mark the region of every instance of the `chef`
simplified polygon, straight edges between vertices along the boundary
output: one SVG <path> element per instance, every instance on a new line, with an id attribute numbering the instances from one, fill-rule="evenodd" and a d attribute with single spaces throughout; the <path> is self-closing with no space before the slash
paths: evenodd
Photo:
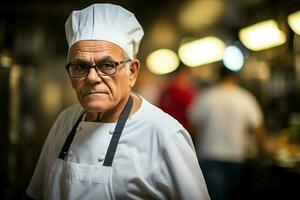
<path id="1" fill-rule="evenodd" d="M 143 29 L 133 14 L 120 6 L 109 4 L 94 4 L 86 8 L 71 13 L 65 25 L 66 35 L 69 47 L 67 70 L 73 87 L 80 103 L 67 108 L 58 116 L 47 137 L 31 181 L 26 191 L 28 196 L 34 199 L 51 199 L 55 200 L 78 199 L 99 199 L 103 200 L 118 199 L 184 199 L 191 200 L 195 199 L 204 200 L 210 199 L 202 173 L 198 163 L 191 139 L 187 131 L 176 120 L 153 105 L 141 96 L 131 91 L 136 82 L 141 62 L 136 58 L 140 42 L 143 36 Z"/>

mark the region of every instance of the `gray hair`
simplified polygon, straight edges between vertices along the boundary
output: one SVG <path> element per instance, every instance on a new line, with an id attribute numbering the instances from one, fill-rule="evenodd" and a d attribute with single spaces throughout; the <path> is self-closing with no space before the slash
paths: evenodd
<path id="1" fill-rule="evenodd" d="M 124 63 L 126 70 L 127 75 L 129 75 L 130 70 L 131 62 L 127 62 L 125 63 Z M 126 52 L 126 51 L 123 50 L 123 60 L 131 60 Z"/>

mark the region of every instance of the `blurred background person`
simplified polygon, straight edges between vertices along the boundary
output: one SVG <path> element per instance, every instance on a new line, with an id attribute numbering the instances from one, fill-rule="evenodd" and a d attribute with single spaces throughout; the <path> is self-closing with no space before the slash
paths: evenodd
<path id="1" fill-rule="evenodd" d="M 246 157 L 246 150 L 248 135 L 249 131 L 253 132 L 260 150 L 263 154 L 267 145 L 267 138 L 263 126 L 263 114 L 258 103 L 253 95 L 245 89 L 238 85 L 238 73 L 231 71 L 222 65 L 220 68 L 220 79 L 218 84 L 203 92 L 200 98 L 196 99 L 189 109 L 189 118 L 193 125 L 196 136 L 196 150 L 212 200 L 225 200 L 233 199 L 233 193 L 239 182 L 242 170 L 242 164 Z"/>
<path id="2" fill-rule="evenodd" d="M 169 75 L 169 79 L 168 83 L 165 88 L 162 92 L 158 102 L 158 106 L 164 111 L 172 116 L 180 122 L 188 131 L 191 135 L 192 139 L 195 139 L 191 131 L 191 126 L 187 118 L 187 108 L 192 102 L 198 94 L 197 86 L 193 79 L 189 70 L 182 62 L 177 69 Z"/>

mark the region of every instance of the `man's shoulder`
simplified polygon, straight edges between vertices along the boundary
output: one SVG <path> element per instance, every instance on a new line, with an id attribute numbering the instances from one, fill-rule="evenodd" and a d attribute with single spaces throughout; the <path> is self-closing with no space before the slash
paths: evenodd
<path id="1" fill-rule="evenodd" d="M 161 148 L 165 148 L 170 138 L 174 138 L 178 135 L 182 135 L 182 137 L 189 141 L 190 141 L 189 135 L 187 131 L 177 120 L 167 113 L 162 110 L 158 107 L 144 99 L 141 108 L 140 113 L 136 116 L 134 121 L 138 123 L 136 125 L 141 131 L 137 132 L 137 134 L 142 134 L 144 139 L 143 141 L 157 141 Z M 150 136 L 151 140 L 148 140 Z M 147 133 L 147 136 L 144 134 Z"/>
<path id="2" fill-rule="evenodd" d="M 84 112 L 82 106 L 81 108 L 80 104 L 75 104 L 68 107 L 61 111 L 58 117 L 57 118 L 56 123 L 64 122 L 65 123 L 67 121 L 71 123 L 74 123 L 83 112 Z"/>
<path id="3" fill-rule="evenodd" d="M 72 105 L 71 105 L 63 109 L 60 114 L 61 115 L 65 116 L 66 115 L 70 116 L 71 114 L 71 116 L 74 115 L 81 115 L 79 114 L 83 112 L 83 109 L 80 104 L 74 104 Z"/>
<path id="4" fill-rule="evenodd" d="M 142 112 L 143 112 L 142 116 L 145 121 L 147 121 L 147 123 L 155 129 L 167 130 L 172 131 L 172 130 L 176 131 L 183 128 L 181 124 L 174 118 L 170 115 L 151 103 L 144 99 L 143 101 L 143 105 Z"/>
<path id="5" fill-rule="evenodd" d="M 67 134 L 71 129 L 73 125 L 76 121 L 80 115 L 83 111 L 83 110 L 79 104 L 75 104 L 64 109 L 59 115 L 56 119 L 48 135 L 49 138 L 53 138 L 49 140 L 53 141 L 57 139 L 57 138 L 61 139 L 61 137 L 66 137 L 64 136 L 66 135 L 61 133 L 66 133 Z"/>

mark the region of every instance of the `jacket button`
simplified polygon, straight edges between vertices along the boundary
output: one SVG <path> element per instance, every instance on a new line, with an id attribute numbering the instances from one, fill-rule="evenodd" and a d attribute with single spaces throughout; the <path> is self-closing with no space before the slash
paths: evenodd
<path id="1" fill-rule="evenodd" d="M 100 155 L 98 159 L 98 162 L 102 162 L 104 159 L 105 158 L 104 155 Z"/>
<path id="2" fill-rule="evenodd" d="M 71 150 L 68 152 L 68 155 L 69 157 L 73 156 L 74 152 L 75 151 Z"/>

